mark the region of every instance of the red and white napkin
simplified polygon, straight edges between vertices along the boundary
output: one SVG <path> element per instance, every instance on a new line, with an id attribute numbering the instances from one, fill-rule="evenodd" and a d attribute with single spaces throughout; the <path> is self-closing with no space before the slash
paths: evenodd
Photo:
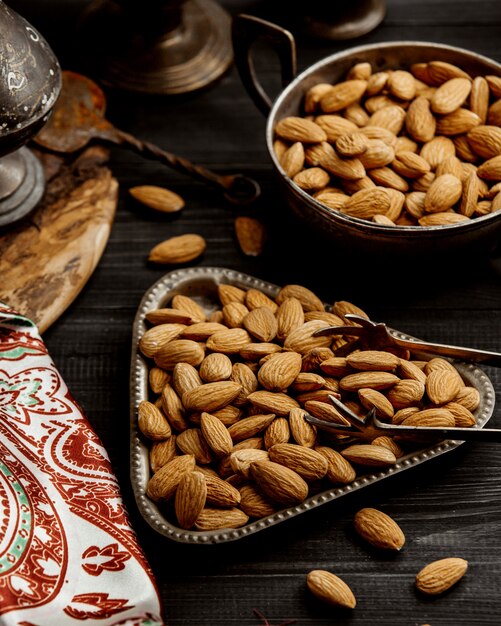
<path id="1" fill-rule="evenodd" d="M 127 518 L 116 479 L 113 473 L 105 450 L 56 369 L 34 324 L 0 303 L 0 626 L 66 626 L 78 624 L 108 626 L 162 626 L 161 605 L 152 573 Z"/>

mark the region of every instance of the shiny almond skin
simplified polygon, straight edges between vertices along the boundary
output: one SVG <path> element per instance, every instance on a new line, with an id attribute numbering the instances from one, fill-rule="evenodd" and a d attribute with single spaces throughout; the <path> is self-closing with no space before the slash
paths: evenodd
<path id="1" fill-rule="evenodd" d="M 186 473 L 192 472 L 195 466 L 195 458 L 191 455 L 183 455 L 174 458 L 159 469 L 148 482 L 147 489 L 147 493 L 148 497 L 155 501 L 168 500 L 174 494 L 181 479 Z"/>
<path id="2" fill-rule="evenodd" d="M 366 541 L 375 547 L 380 549 L 391 550 L 400 550 L 403 546 L 405 542 L 405 536 L 398 524 L 389 516 L 381 511 L 373 508 L 365 508 L 358 511 L 354 518 L 354 527 L 357 533 Z"/>
<path id="3" fill-rule="evenodd" d="M 354 594 L 346 583 L 337 576 L 324 570 L 313 570 L 308 573 L 307 578 L 307 584 L 308 588 L 314 596 L 326 603 L 339 607 L 353 609 L 356 605 L 356 600 Z"/>
<path id="4" fill-rule="evenodd" d="M 195 234 L 185 234 L 168 239 L 156 245 L 150 252 L 148 257 L 151 262 L 162 264 L 177 264 L 186 263 L 197 258 L 205 251 L 206 245 L 205 239 L 199 235 Z"/>
<path id="5" fill-rule="evenodd" d="M 324 456 L 314 450 L 295 444 L 284 443 L 272 446 L 269 450 L 270 460 L 290 468 L 296 472 L 303 478 L 308 481 L 318 480 L 324 477 L 327 472 L 328 464 Z"/>
<path id="6" fill-rule="evenodd" d="M 365 466 L 384 467 L 396 464 L 396 456 L 389 450 L 380 446 L 375 446 L 364 444 L 355 444 L 341 450 L 342 456 L 352 462 Z"/>
<path id="7" fill-rule="evenodd" d="M 204 507 L 206 502 L 207 490 L 205 478 L 201 473 L 194 471 L 183 476 L 180 481 L 176 492 L 175 501 L 175 511 L 178 522 L 181 528 L 188 529 L 193 526 L 198 516 Z"/>
<path id="8" fill-rule="evenodd" d="M 462 558 L 450 557 L 435 561 L 427 565 L 417 574 L 415 583 L 418 590 L 428 595 L 438 595 L 443 593 L 449 589 L 463 577 L 467 570 L 468 566 L 468 562 Z"/>
<path id="9" fill-rule="evenodd" d="M 258 461 L 251 463 L 250 467 L 251 475 L 263 492 L 270 498 L 278 503 L 288 505 L 300 503 L 308 496 L 308 486 L 301 476 L 294 471 L 280 464 L 270 461 Z"/>

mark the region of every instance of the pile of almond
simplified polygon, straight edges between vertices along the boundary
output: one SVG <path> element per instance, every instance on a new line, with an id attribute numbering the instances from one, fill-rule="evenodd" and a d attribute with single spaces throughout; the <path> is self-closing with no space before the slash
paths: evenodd
<path id="1" fill-rule="evenodd" d="M 309 88 L 304 97 L 304 117 L 294 116 L 283 118 L 275 127 L 276 138 L 274 148 L 282 168 L 295 184 L 331 209 L 384 225 L 429 226 L 454 224 L 497 211 L 501 208 L 501 76 L 471 76 L 457 66 L 440 61 L 413 64 L 408 70 L 388 70 L 373 72 L 370 63 L 358 63 L 351 68 L 344 81 L 336 84 L 321 83 Z"/>
<path id="2" fill-rule="evenodd" d="M 393 424 L 473 427 L 480 394 L 475 388 L 466 385 L 450 361 L 438 358 L 427 361 L 415 360 L 408 351 L 390 352 L 360 349 L 357 343 L 339 336 L 314 336 L 316 330 L 353 323 L 344 316 L 349 312 L 368 317 L 361 309 L 343 300 L 326 307 L 311 290 L 299 285 L 286 285 L 273 299 L 258 289 L 245 290 L 230 284 L 218 285 L 218 307 L 209 314 L 196 300 L 182 294 L 175 295 L 165 308 L 153 310 L 145 315 L 151 326 L 141 337 L 139 348 L 149 364 L 150 397 L 138 406 L 138 427 L 150 443 L 151 476 L 146 494 L 156 502 L 167 503 L 167 515 L 175 515 L 180 528 L 204 531 L 244 526 L 248 520 L 271 515 L 283 507 L 300 503 L 309 496 L 333 486 L 352 483 L 358 474 L 393 465 L 405 452 L 399 441 L 370 434 L 360 441 L 346 442 L 342 436 L 319 431 L 305 419 L 306 413 L 331 422 L 348 423 L 328 399 L 332 394 L 361 416 L 374 406 L 381 419 Z"/>

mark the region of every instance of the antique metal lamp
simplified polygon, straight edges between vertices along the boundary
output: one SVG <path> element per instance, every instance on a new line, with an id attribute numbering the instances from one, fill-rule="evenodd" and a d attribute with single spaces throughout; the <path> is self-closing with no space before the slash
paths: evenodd
<path id="1" fill-rule="evenodd" d="M 35 155 L 23 145 L 45 124 L 61 89 L 61 71 L 56 57 L 43 37 L 23 18 L 0 0 L 0 226 L 14 222 L 28 214 L 37 204 L 43 194 L 45 182 L 42 167 Z"/>

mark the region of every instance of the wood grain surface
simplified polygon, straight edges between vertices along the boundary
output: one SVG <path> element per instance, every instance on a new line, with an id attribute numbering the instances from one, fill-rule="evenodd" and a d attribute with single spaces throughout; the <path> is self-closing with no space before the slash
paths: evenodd
<path id="1" fill-rule="evenodd" d="M 316 291 L 323 300 L 351 299 L 374 318 L 422 339 L 501 351 L 501 254 L 442 260 L 431 264 L 422 257 L 406 263 L 385 263 L 378 259 L 366 260 L 336 250 L 293 221 L 276 185 L 264 141 L 265 120 L 250 102 L 234 69 L 206 91 L 176 98 L 148 97 L 107 90 L 109 119 L 119 127 L 223 173 L 241 171 L 258 179 L 264 191 L 259 205 L 247 214 L 260 217 L 270 233 L 263 255 L 253 259 L 240 253 L 234 233 L 235 210 L 215 192 L 162 166 L 116 148 L 108 164 L 121 186 L 117 213 L 105 254 L 80 295 L 44 336 L 53 359 L 108 450 L 134 524 L 155 573 L 170 626 L 259 626 L 252 608 L 258 608 L 274 626 L 294 617 L 300 626 L 340 624 L 354 626 L 484 626 L 501 624 L 501 447 L 497 444 L 466 444 L 443 457 L 234 544 L 215 546 L 186 546 L 169 541 L 155 533 L 137 512 L 129 481 L 129 367 L 131 326 L 143 292 L 170 268 L 147 264 L 148 251 L 163 238 L 197 231 L 207 239 L 207 249 L 196 265 L 229 267 L 278 284 L 301 283 Z M 359 40 L 341 43 L 310 40 L 301 35 L 301 15 L 287 8 L 291 3 L 235 0 L 221 2 L 231 13 L 250 12 L 292 28 L 297 38 L 299 69 L 350 45 L 403 39 L 426 40 L 462 46 L 501 61 L 501 2 L 493 0 L 387 0 L 387 16 L 379 28 Z M 18 4 L 50 40 L 66 67 L 78 71 L 78 53 L 74 44 L 75 15 L 85 2 L 24 0 Z M 385 556 L 367 548 L 352 533 L 353 514 L 365 505 L 379 508 L 397 519 L 407 536 L 406 546 L 399 555 Z M 446 595 L 429 601 L 413 591 L 414 576 L 427 562 L 447 556 L 466 558 L 471 565 L 463 581 Z M 313 568 L 326 568 L 349 582 L 359 602 L 350 614 L 319 605 L 306 591 L 305 575 Z M 185 198 L 187 207 L 174 216 L 159 215 L 135 203 L 126 190 L 139 184 L 165 185 Z M 279 88 L 277 64 L 271 55 L 257 48 L 256 66 L 271 93 Z M 501 427 L 501 371 L 485 368 L 497 390 L 497 405 L 490 425 Z"/>
<path id="2" fill-rule="evenodd" d="M 118 184 L 107 167 L 102 164 L 108 159 L 107 151 L 96 146 L 69 160 L 37 152 L 44 166 L 48 182 L 42 201 L 31 216 L 14 227 L 5 229 L 5 233 L 0 236 L 0 273 L 2 280 L 0 287 L 0 299 L 36 323 L 42 333 L 63 313 L 81 291 L 97 265 L 107 243 L 116 209 Z"/>

